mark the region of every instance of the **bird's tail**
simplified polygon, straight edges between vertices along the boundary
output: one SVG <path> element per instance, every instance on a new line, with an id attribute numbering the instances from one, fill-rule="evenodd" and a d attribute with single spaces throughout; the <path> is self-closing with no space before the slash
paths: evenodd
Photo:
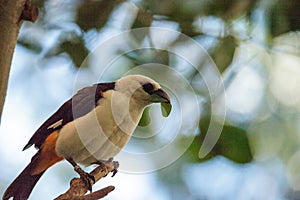
<path id="1" fill-rule="evenodd" d="M 3 200 L 7 200 L 12 197 L 15 200 L 27 200 L 32 190 L 40 178 L 47 169 L 54 164 L 64 159 L 58 156 L 55 151 L 55 146 L 57 138 L 58 133 L 59 132 L 55 131 L 47 137 L 40 149 L 33 157 L 30 162 L 27 166 L 21 173 L 11 184 L 7 189 L 4 194 L 2 198 Z"/>
<path id="2" fill-rule="evenodd" d="M 7 200 L 12 197 L 15 200 L 27 200 L 32 190 L 38 181 L 45 171 L 45 170 L 37 174 L 32 173 L 36 166 L 38 161 L 38 157 L 39 151 L 32 159 L 30 163 L 27 166 L 11 184 L 7 189 L 4 194 L 2 198 L 3 200 Z"/>

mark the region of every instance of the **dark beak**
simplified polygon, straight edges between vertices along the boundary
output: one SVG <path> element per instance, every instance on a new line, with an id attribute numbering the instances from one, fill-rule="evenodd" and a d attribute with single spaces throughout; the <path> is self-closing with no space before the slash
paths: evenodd
<path id="1" fill-rule="evenodd" d="M 152 92 L 151 93 L 151 102 L 156 103 L 169 103 L 170 105 L 170 99 L 167 93 L 162 90 L 163 89 L 160 89 L 156 90 Z"/>

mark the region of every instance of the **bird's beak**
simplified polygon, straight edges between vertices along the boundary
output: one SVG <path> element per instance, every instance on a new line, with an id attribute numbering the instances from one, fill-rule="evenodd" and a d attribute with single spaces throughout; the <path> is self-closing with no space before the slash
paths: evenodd
<path id="1" fill-rule="evenodd" d="M 163 89 L 159 89 L 154 91 L 153 91 L 151 95 L 150 99 L 152 103 L 166 103 L 170 104 L 170 99 L 167 93 L 162 90 Z"/>
<path id="2" fill-rule="evenodd" d="M 151 95 L 150 99 L 152 103 L 161 103 L 161 108 L 162 114 L 164 117 L 168 117 L 171 111 L 172 107 L 170 100 L 170 98 L 167 93 L 162 90 L 163 89 L 159 89 L 154 91 L 153 91 Z"/>

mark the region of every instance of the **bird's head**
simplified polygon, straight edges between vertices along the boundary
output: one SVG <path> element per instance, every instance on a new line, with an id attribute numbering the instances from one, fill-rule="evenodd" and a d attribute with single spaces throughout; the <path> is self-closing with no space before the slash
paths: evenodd
<path id="1" fill-rule="evenodd" d="M 145 76 L 139 75 L 128 75 L 116 81 L 116 90 L 125 94 L 129 97 L 143 106 L 146 106 L 152 103 L 162 103 L 162 105 L 171 105 L 170 103 L 170 99 L 167 93 L 163 90 L 159 84 L 150 78 Z"/>

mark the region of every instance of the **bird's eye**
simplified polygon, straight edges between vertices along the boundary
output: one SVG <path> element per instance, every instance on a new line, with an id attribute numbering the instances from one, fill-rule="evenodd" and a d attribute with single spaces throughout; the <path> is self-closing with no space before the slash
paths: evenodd
<path id="1" fill-rule="evenodd" d="M 154 88 L 153 84 L 149 83 L 147 83 L 143 85 L 143 87 L 144 91 L 150 94 L 153 90 Z"/>

